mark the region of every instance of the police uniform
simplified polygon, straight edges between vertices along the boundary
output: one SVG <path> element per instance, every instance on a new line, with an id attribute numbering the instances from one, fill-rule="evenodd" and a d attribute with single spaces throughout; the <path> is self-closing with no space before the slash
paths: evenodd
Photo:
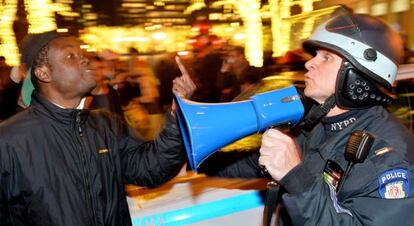
<path id="1" fill-rule="evenodd" d="M 287 192 L 282 196 L 282 204 L 289 214 L 288 220 L 294 225 L 414 225 L 414 197 L 413 193 L 414 171 L 414 138 L 400 122 L 386 111 L 383 107 L 377 106 L 366 110 L 352 111 L 341 127 L 336 127 L 334 132 L 330 131 L 329 126 L 333 128 L 336 122 L 326 125 L 322 122 L 309 133 L 303 133 L 299 138 L 303 152 L 303 162 L 288 173 L 280 182 Z M 336 172 L 329 173 L 327 162 L 335 162 L 344 172 L 348 164 L 344 157 L 347 142 L 351 133 L 357 130 L 364 130 L 374 135 L 374 141 L 367 158 L 363 163 L 356 163 L 346 177 L 330 180 Z M 343 187 L 337 191 L 337 181 L 343 180 Z M 287 217 L 280 217 L 281 221 Z"/>
<path id="2" fill-rule="evenodd" d="M 407 225 L 414 225 L 414 196 L 413 192 L 414 174 L 414 136 L 393 116 L 381 106 L 375 106 L 368 109 L 350 111 L 334 117 L 326 117 L 310 132 L 303 131 L 295 140 L 300 144 L 303 155 L 303 162 L 294 168 L 279 182 L 285 190 L 281 198 L 278 219 L 280 225 Z M 258 160 L 259 152 L 217 152 L 202 164 L 198 171 L 214 176 L 252 178 L 261 176 Z M 374 136 L 374 141 L 364 162 L 354 164 L 348 174 L 344 176 L 348 163 L 344 156 L 349 138 L 351 133 L 359 130 L 368 132 Z M 340 190 L 336 190 L 340 181 L 343 185 Z"/>

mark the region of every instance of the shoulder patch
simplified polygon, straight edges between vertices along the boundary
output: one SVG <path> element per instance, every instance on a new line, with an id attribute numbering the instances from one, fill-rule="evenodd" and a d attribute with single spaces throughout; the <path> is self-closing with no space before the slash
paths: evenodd
<path id="1" fill-rule="evenodd" d="M 382 198 L 387 199 L 398 199 L 407 198 L 410 194 L 410 183 L 408 171 L 404 169 L 399 168 L 395 169 L 389 170 L 380 175 L 378 179 L 379 183 L 379 193 Z"/>

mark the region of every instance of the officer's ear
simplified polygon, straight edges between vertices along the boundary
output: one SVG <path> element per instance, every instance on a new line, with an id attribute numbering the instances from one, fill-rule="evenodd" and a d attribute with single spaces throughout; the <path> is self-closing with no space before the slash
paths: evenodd
<path id="1" fill-rule="evenodd" d="M 49 67 L 48 67 L 44 65 L 43 66 L 37 67 L 34 72 L 35 75 L 38 80 L 42 82 L 48 83 L 52 80 L 50 74 L 51 74 L 50 71 Z"/>

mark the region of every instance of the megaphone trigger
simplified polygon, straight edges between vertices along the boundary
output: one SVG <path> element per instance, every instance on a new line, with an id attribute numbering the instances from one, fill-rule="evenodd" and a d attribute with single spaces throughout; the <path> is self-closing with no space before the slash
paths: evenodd
<path id="1" fill-rule="evenodd" d="M 296 95 L 292 96 L 288 96 L 281 99 L 282 104 L 283 103 L 287 103 L 298 100 L 301 100 L 301 96 L 299 95 Z"/>
<path id="2" fill-rule="evenodd" d="M 267 129 L 276 129 L 283 132 L 288 132 L 294 125 L 293 126 L 291 122 L 285 122 L 287 123 L 283 123 L 270 126 L 271 127 Z"/>

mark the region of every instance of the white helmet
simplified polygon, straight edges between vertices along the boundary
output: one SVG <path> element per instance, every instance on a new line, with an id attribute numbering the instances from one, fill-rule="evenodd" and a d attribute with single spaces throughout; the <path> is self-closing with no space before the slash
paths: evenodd
<path id="1" fill-rule="evenodd" d="M 399 63 L 403 53 L 402 42 L 400 36 L 382 21 L 372 16 L 361 14 L 355 14 L 348 12 L 342 13 L 330 19 L 318 27 L 307 41 L 303 42 L 304 49 L 310 53 L 315 54 L 316 49 L 327 49 L 336 53 L 344 58 L 341 68 L 339 72 L 335 90 L 336 104 L 342 108 L 351 109 L 364 108 L 375 105 L 390 103 L 393 97 L 392 86 L 396 76 Z"/>

